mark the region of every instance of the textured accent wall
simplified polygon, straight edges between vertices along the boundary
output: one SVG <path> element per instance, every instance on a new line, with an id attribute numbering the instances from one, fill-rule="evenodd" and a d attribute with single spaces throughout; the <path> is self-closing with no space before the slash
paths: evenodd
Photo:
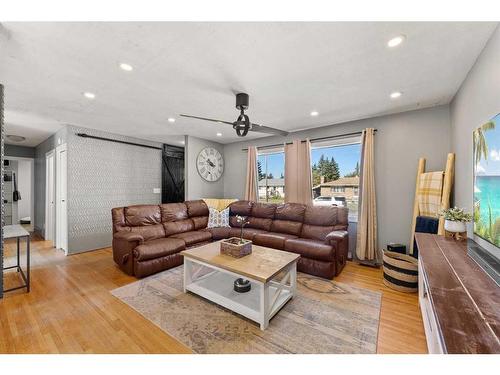
<path id="1" fill-rule="evenodd" d="M 110 246 L 112 237 L 111 208 L 136 204 L 160 204 L 161 194 L 152 193 L 154 188 L 161 188 L 161 150 L 147 148 L 88 138 L 79 137 L 75 133 L 85 133 L 90 135 L 160 147 L 160 143 L 141 140 L 91 129 L 67 126 L 68 174 L 68 253 L 75 253 Z"/>

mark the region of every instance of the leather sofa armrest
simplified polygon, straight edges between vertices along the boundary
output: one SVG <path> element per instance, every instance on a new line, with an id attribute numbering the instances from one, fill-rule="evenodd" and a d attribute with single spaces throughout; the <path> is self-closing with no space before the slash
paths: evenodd
<path id="1" fill-rule="evenodd" d="M 114 234 L 113 238 L 117 240 L 128 241 L 126 242 L 131 242 L 135 241 L 140 243 L 138 244 L 141 244 L 144 242 L 144 238 L 140 234 L 131 232 L 118 232 Z"/>
<path id="2" fill-rule="evenodd" d="M 132 253 L 135 248 L 144 242 L 144 238 L 140 234 L 129 232 L 118 232 L 113 235 L 113 240 L 112 244 L 113 252 L 113 258 L 116 264 L 125 272 L 130 275 L 134 275 L 133 264 L 133 255 Z"/>
<path id="3" fill-rule="evenodd" d="M 329 233 L 326 237 L 325 242 L 329 244 L 334 248 L 335 254 L 335 273 L 336 277 L 339 274 L 346 264 L 347 258 L 348 257 L 349 241 L 348 231 L 342 230 L 337 230 Z"/>
<path id="4" fill-rule="evenodd" d="M 325 241 L 327 244 L 334 245 L 339 242 L 341 242 L 347 239 L 348 239 L 348 232 L 343 230 L 336 230 L 338 231 L 333 231 L 327 234 Z"/>

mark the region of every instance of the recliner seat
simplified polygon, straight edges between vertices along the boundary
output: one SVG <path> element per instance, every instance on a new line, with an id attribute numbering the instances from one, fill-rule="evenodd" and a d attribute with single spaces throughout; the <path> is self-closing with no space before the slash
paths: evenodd
<path id="1" fill-rule="evenodd" d="M 238 201 L 230 204 L 230 228 L 207 228 L 209 209 L 203 200 L 156 205 L 140 205 L 112 209 L 113 231 L 113 259 L 126 274 L 142 277 L 183 264 L 182 250 L 226 238 L 240 236 L 241 230 L 235 215 L 246 216 L 248 223 L 243 229 L 243 238 L 251 240 L 258 245 L 299 254 L 298 270 L 310 274 L 330 279 L 339 274 L 345 265 L 347 259 L 348 243 L 348 209 L 340 207 L 314 207 L 295 203 L 275 204 L 268 204 L 245 201 Z"/>

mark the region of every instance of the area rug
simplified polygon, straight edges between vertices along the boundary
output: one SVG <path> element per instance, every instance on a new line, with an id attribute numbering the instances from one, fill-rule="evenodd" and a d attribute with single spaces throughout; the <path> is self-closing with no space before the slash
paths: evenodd
<path id="1" fill-rule="evenodd" d="M 197 353 L 375 353 L 376 349 L 381 303 L 381 293 L 326 280 L 301 273 L 297 275 L 297 295 L 282 308 L 270 322 L 269 327 L 262 332 L 258 324 L 196 295 L 182 292 L 182 266 L 146 278 L 111 291 L 112 294 L 158 326 L 168 334 L 174 337 Z"/>

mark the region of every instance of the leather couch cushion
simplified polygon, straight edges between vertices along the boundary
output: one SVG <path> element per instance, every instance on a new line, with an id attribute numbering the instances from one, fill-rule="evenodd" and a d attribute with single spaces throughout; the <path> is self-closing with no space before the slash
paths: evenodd
<path id="1" fill-rule="evenodd" d="M 337 219 L 337 225 L 341 225 L 345 226 L 344 230 L 347 229 L 348 221 L 348 215 L 349 209 L 346 207 L 338 207 L 337 210 L 338 214 Z"/>
<path id="2" fill-rule="evenodd" d="M 286 220 L 290 221 L 303 222 L 306 208 L 305 204 L 293 203 L 284 203 L 286 204 L 281 204 L 277 206 L 275 214 L 275 219 L 280 220 Z"/>
<path id="3" fill-rule="evenodd" d="M 163 227 L 162 224 L 157 224 L 155 225 L 148 225 L 144 226 L 130 227 L 130 231 L 134 233 L 140 234 L 144 239 L 146 241 L 165 237 L 165 232 Z"/>
<path id="4" fill-rule="evenodd" d="M 190 219 L 185 219 L 185 220 L 166 222 L 162 223 L 165 230 L 165 236 L 170 236 L 176 234 L 191 231 L 195 230 L 194 229 L 194 224 L 192 220 Z"/>
<path id="5" fill-rule="evenodd" d="M 253 202 L 249 201 L 239 201 L 232 203 L 229 205 L 230 209 L 230 215 L 234 216 L 235 215 L 245 216 L 249 216 L 252 208 Z"/>
<path id="6" fill-rule="evenodd" d="M 186 204 L 182 203 L 169 203 L 160 205 L 161 213 L 161 222 L 169 222 L 187 219 L 188 217 L 188 213 Z"/>
<path id="7" fill-rule="evenodd" d="M 253 237 L 257 234 L 262 233 L 266 233 L 266 231 L 259 229 L 245 227 L 243 230 L 243 237 L 244 239 L 253 240 Z M 229 235 L 229 237 L 240 237 L 240 228 L 230 228 Z"/>
<path id="8" fill-rule="evenodd" d="M 281 233 L 269 232 L 267 233 L 256 234 L 253 238 L 253 242 L 257 245 L 268 247 L 281 250 L 285 249 L 285 240 L 297 238 L 297 236 Z"/>
<path id="9" fill-rule="evenodd" d="M 124 207 L 125 223 L 130 226 L 143 226 L 159 224 L 161 221 L 161 216 L 160 209 L 158 205 L 139 205 L 135 206 Z"/>
<path id="10" fill-rule="evenodd" d="M 260 218 L 270 219 L 274 219 L 274 215 L 276 210 L 277 205 L 275 204 L 259 203 L 254 203 L 250 215 L 251 217 Z"/>
<path id="11" fill-rule="evenodd" d="M 315 225 L 303 224 L 301 233 L 300 237 L 307 239 L 312 239 L 321 241 L 325 241 L 327 234 L 333 231 L 334 226 L 323 226 Z"/>
<path id="12" fill-rule="evenodd" d="M 252 228 L 261 229 L 266 231 L 270 231 L 273 220 L 271 219 L 255 217 L 248 217 L 248 223 L 245 227 Z M 237 229 L 240 225 L 236 225 Z"/>
<path id="13" fill-rule="evenodd" d="M 149 241 L 148 241 L 143 244 L 138 246 L 133 250 L 134 258 L 141 261 L 158 258 L 166 255 L 170 255 L 181 251 L 185 249 L 185 244 L 183 240 L 172 238 L 161 238 Z"/>
<path id="14" fill-rule="evenodd" d="M 332 246 L 325 244 L 324 242 L 308 239 L 296 238 L 298 239 L 290 239 L 285 241 L 285 250 L 291 252 L 299 254 L 304 257 L 317 260 L 330 261 L 334 261 L 335 251 Z"/>
<path id="15" fill-rule="evenodd" d="M 182 240 L 186 243 L 186 247 L 200 242 L 209 241 L 212 239 L 212 235 L 210 232 L 204 231 L 189 231 L 187 232 L 175 234 L 169 237 L 170 238 L 177 238 Z"/>
<path id="16" fill-rule="evenodd" d="M 337 220 L 338 208 L 336 207 L 308 206 L 305 211 L 304 224 L 316 225 L 325 226 L 333 226 L 337 224 Z"/>
<path id="17" fill-rule="evenodd" d="M 200 216 L 196 217 L 192 217 L 191 219 L 194 225 L 194 229 L 197 230 L 203 229 L 207 228 L 208 222 L 208 216 Z"/>
<path id="18" fill-rule="evenodd" d="M 198 216 L 208 216 L 209 214 L 208 206 L 206 204 L 203 200 L 195 200 L 191 201 L 186 201 L 185 203 L 187 207 L 187 211 L 190 218 Z"/>
<path id="19" fill-rule="evenodd" d="M 230 232 L 231 228 L 229 227 L 218 227 L 214 228 L 207 228 L 203 230 L 212 233 L 212 239 L 216 241 L 222 239 L 229 238 L 230 236 Z"/>
<path id="20" fill-rule="evenodd" d="M 271 228 L 271 231 L 274 232 L 284 233 L 293 235 L 298 236 L 300 235 L 302 227 L 302 223 L 297 221 L 283 220 L 273 220 Z"/>

